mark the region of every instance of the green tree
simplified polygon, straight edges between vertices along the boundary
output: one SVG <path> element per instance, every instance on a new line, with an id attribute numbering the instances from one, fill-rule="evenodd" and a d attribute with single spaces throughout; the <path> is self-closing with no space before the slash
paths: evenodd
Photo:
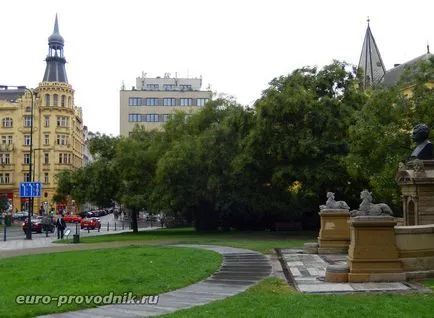
<path id="1" fill-rule="evenodd" d="M 311 213 L 317 210 L 327 190 L 336 191 L 344 199 L 354 198 L 353 188 L 356 181 L 347 174 L 343 160 L 348 152 L 348 128 L 354 122 L 353 113 L 364 104 L 365 97 L 357 88 L 354 71 L 346 63 L 336 62 L 321 69 L 307 67 L 296 70 L 288 76 L 282 76 L 271 81 L 270 86 L 255 104 L 256 122 L 248 138 L 245 152 L 242 156 L 239 167 L 241 173 L 253 172 L 257 180 L 255 184 L 257 197 L 264 203 L 263 209 L 271 219 L 294 216 Z"/>
<path id="2" fill-rule="evenodd" d="M 356 114 L 356 122 L 350 127 L 350 152 L 346 160 L 347 169 L 353 177 L 367 180 L 369 188 L 374 192 L 377 201 L 381 200 L 391 205 L 394 211 L 400 211 L 400 191 L 394 179 L 399 163 L 407 161 L 415 145 L 411 142 L 411 131 L 415 124 L 425 122 L 429 127 L 434 128 L 434 91 L 428 84 L 434 80 L 434 58 L 424 62 L 416 64 L 406 70 L 400 82 L 394 87 L 379 87 L 367 92 L 368 100 Z"/>

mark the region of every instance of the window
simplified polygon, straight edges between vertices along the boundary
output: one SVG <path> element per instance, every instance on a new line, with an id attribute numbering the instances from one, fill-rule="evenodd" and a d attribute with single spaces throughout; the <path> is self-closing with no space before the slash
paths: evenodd
<path id="1" fill-rule="evenodd" d="M 192 85 L 179 85 L 180 89 L 183 90 L 192 90 Z"/>
<path id="2" fill-rule="evenodd" d="M 197 106 L 204 106 L 209 100 L 210 99 L 204 98 L 198 98 L 197 101 Z"/>
<path id="3" fill-rule="evenodd" d="M 142 98 L 136 97 L 130 97 L 128 101 L 128 105 L 131 106 L 141 106 L 142 104 Z"/>
<path id="4" fill-rule="evenodd" d="M 47 183 L 45 184 L 49 183 L 49 174 L 50 173 L 46 172 L 44 174 L 44 183 Z"/>
<path id="5" fill-rule="evenodd" d="M 50 116 L 44 116 L 44 127 L 49 127 L 50 123 Z"/>
<path id="6" fill-rule="evenodd" d="M 23 174 L 23 178 L 24 182 L 28 182 L 32 181 L 30 179 L 30 174 L 27 172 Z"/>
<path id="7" fill-rule="evenodd" d="M 31 127 L 32 123 L 32 116 L 24 116 L 24 127 Z"/>
<path id="8" fill-rule="evenodd" d="M 50 106 L 50 96 L 49 94 L 45 94 L 45 106 L 48 107 Z"/>
<path id="9" fill-rule="evenodd" d="M 68 163 L 71 164 L 71 154 L 68 154 Z"/>
<path id="10" fill-rule="evenodd" d="M 163 101 L 163 105 L 166 106 L 176 106 L 176 99 L 174 98 L 164 98 Z"/>
<path id="11" fill-rule="evenodd" d="M 158 114 L 146 114 L 146 122 L 158 122 Z"/>
<path id="12" fill-rule="evenodd" d="M 158 99 L 156 98 L 146 98 L 146 106 L 158 106 Z"/>
<path id="13" fill-rule="evenodd" d="M 24 153 L 24 162 L 22 163 L 26 164 L 30 164 L 30 154 L 28 153 Z"/>
<path id="14" fill-rule="evenodd" d="M 56 144 L 59 145 L 63 146 L 68 144 L 68 136 L 64 135 L 57 135 Z"/>
<path id="15" fill-rule="evenodd" d="M 9 135 L 8 138 L 8 144 L 12 144 L 13 142 L 13 136 Z"/>
<path id="16" fill-rule="evenodd" d="M 9 184 L 10 182 L 10 174 L 8 173 L 0 173 L 0 184 Z"/>
<path id="17" fill-rule="evenodd" d="M 49 164 L 49 153 L 45 152 L 44 155 L 44 164 Z"/>
<path id="18" fill-rule="evenodd" d="M 10 154 L 8 153 L 0 153 L 0 164 L 5 164 L 3 165 L 10 164 Z"/>
<path id="19" fill-rule="evenodd" d="M 61 106 L 64 107 L 65 107 L 66 96 L 64 95 L 62 95 L 61 98 Z"/>
<path id="20" fill-rule="evenodd" d="M 165 91 L 171 91 L 175 90 L 175 88 L 176 86 L 172 84 L 164 84 L 163 87 Z"/>
<path id="21" fill-rule="evenodd" d="M 6 138 L 8 137 L 4 136 L 1 136 L 2 144 L 6 144 Z"/>
<path id="22" fill-rule="evenodd" d="M 147 84 L 145 89 L 148 90 L 158 91 L 159 89 L 159 84 Z"/>
<path id="23" fill-rule="evenodd" d="M 58 105 L 58 96 L 59 95 L 55 94 L 53 96 L 53 106 L 57 107 Z"/>
<path id="24" fill-rule="evenodd" d="M 63 157 L 63 154 L 61 153 L 59 153 L 59 164 L 62 164 L 63 163 L 63 159 L 62 161 Z"/>
<path id="25" fill-rule="evenodd" d="M 71 107 L 72 105 L 72 101 L 71 97 L 68 97 L 68 106 Z"/>
<path id="26" fill-rule="evenodd" d="M 192 99 L 190 98 L 181 98 L 180 101 L 180 105 L 183 106 L 192 106 Z"/>
<path id="27" fill-rule="evenodd" d="M 50 135 L 46 134 L 44 136 L 44 145 L 49 145 L 49 136 Z"/>
<path id="28" fill-rule="evenodd" d="M 9 128 L 13 127 L 13 122 L 12 118 L 7 117 L 3 119 L 2 122 L 2 126 L 5 128 Z"/>
<path id="29" fill-rule="evenodd" d="M 24 145 L 30 145 L 31 141 L 30 135 L 24 135 Z"/>
<path id="30" fill-rule="evenodd" d="M 57 116 L 57 127 L 68 127 L 69 125 L 69 118 L 64 116 Z"/>

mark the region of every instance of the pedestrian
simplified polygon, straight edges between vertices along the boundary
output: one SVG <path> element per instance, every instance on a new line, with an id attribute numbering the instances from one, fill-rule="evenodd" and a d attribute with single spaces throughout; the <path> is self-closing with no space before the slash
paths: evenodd
<path id="1" fill-rule="evenodd" d="M 64 215 L 60 214 L 59 215 L 56 222 L 57 232 L 58 239 L 63 239 L 64 233 L 65 227 L 66 229 L 66 224 L 63 218 L 63 216 Z"/>

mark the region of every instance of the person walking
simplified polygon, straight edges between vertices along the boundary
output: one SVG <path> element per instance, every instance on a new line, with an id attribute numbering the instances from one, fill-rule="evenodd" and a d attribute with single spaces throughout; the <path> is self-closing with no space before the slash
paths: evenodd
<path id="1" fill-rule="evenodd" d="M 66 227 L 66 224 L 63 218 L 63 216 L 64 215 L 60 214 L 59 215 L 56 222 L 57 232 L 58 239 L 63 239 L 64 235 L 64 231 Z"/>

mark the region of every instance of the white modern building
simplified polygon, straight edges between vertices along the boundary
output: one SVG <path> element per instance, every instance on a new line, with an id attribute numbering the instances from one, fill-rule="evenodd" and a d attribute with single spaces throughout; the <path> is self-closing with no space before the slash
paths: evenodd
<path id="1" fill-rule="evenodd" d="M 185 78 L 171 77 L 168 72 L 162 77 L 157 77 L 153 78 L 147 77 L 145 72 L 141 77 L 136 78 L 136 86 L 129 90 L 122 87 L 120 93 L 120 135 L 127 136 L 132 131 L 135 125 L 142 125 L 147 129 L 162 129 L 163 125 L 177 109 L 188 113 L 192 113 L 200 109 L 211 99 L 213 93 L 209 90 L 201 90 L 202 82 L 202 78 Z"/>

